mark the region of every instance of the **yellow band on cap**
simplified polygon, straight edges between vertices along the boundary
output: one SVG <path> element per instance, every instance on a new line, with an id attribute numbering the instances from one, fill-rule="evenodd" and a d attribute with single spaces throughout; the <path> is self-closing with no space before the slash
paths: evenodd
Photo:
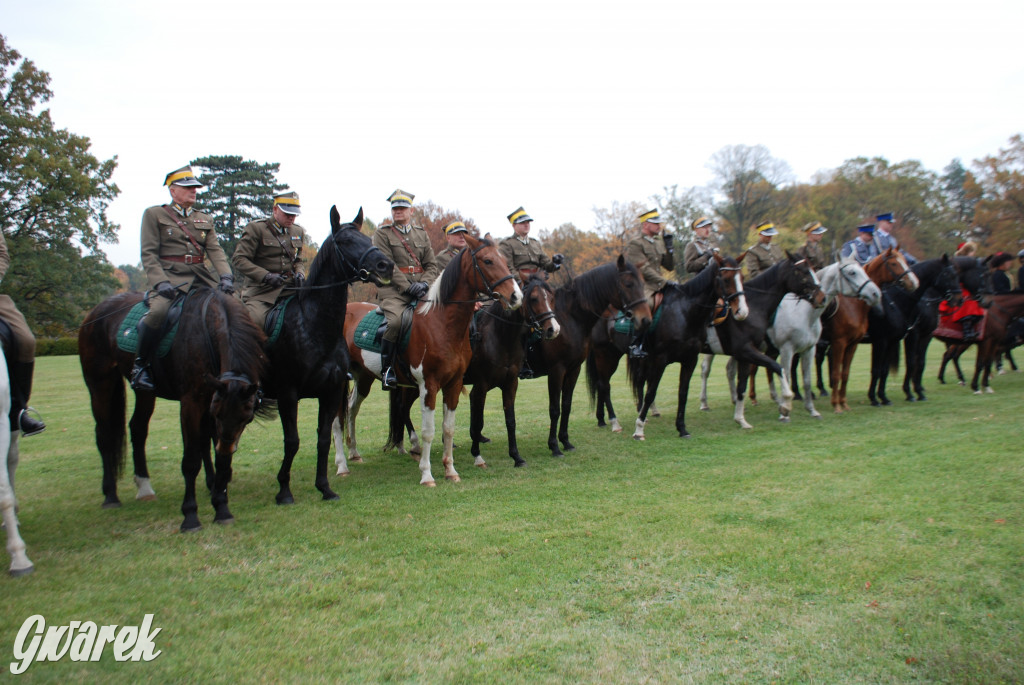
<path id="1" fill-rule="evenodd" d="M 761 232 L 771 229 L 775 228 L 774 224 L 772 223 L 767 223 L 758 227 L 758 231 Z"/>
<path id="2" fill-rule="evenodd" d="M 294 205 L 298 206 L 300 203 L 298 199 L 290 198 L 274 198 L 274 205 L 281 204 Z"/>
<path id="3" fill-rule="evenodd" d="M 510 223 L 515 224 L 517 219 L 527 215 L 527 212 L 523 209 L 512 214 L 509 218 Z"/>
<path id="4" fill-rule="evenodd" d="M 186 170 L 184 171 L 180 171 L 167 177 L 164 185 L 169 185 L 178 180 L 186 178 L 194 178 L 194 173 L 190 170 Z"/>
<path id="5" fill-rule="evenodd" d="M 653 218 L 659 218 L 659 212 L 655 210 L 643 214 L 639 217 L 641 222 L 646 222 Z"/>
<path id="6" fill-rule="evenodd" d="M 809 224 L 803 229 L 805 233 L 809 232 L 821 227 L 821 223 L 816 221 Z"/>
<path id="7" fill-rule="evenodd" d="M 412 204 L 413 200 L 409 197 L 404 195 L 394 195 L 390 200 L 392 204 L 399 201 L 404 201 Z"/>

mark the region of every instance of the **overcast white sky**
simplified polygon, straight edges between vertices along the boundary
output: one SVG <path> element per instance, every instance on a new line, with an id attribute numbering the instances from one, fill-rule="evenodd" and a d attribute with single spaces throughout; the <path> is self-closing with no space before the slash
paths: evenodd
<path id="1" fill-rule="evenodd" d="M 572 222 L 581 229 L 594 227 L 593 208 L 631 201 L 647 203 L 666 186 L 706 185 L 710 155 L 728 144 L 764 145 L 803 181 L 854 156 L 882 156 L 893 162 L 914 159 L 939 172 L 953 158 L 969 161 L 993 153 L 1024 128 L 1024 62 L 1020 42 L 1024 5 L 1020 0 L 815 2 L 594 0 L 324 2 L 85 0 L 0 0 L 0 29 L 12 46 L 52 76 L 50 109 L 58 126 L 92 138 L 92 152 L 102 159 L 119 156 L 115 180 L 122 191 L 109 213 L 121 227 L 120 244 L 106 247 L 114 264 L 139 262 L 138 227 L 144 208 L 167 201 L 164 174 L 200 156 L 224 153 L 281 165 L 278 179 L 300 193 L 304 212 L 301 222 L 318 243 L 326 236 L 332 203 L 348 218 L 362 205 L 374 221 L 389 214 L 386 198 L 396 186 L 463 214 L 497 237 L 512 234 L 505 216 L 522 204 L 535 220 L 534 230 Z"/>

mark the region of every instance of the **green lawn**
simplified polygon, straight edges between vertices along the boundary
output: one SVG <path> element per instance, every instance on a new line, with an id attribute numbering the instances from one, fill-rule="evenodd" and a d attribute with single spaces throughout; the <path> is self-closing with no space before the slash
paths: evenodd
<path id="1" fill-rule="evenodd" d="M 122 509 L 101 510 L 100 465 L 86 393 L 76 357 L 40 359 L 34 401 L 50 427 L 44 435 L 24 440 L 18 480 L 22 530 L 37 572 L 25 578 L 0 577 L 0 647 L 5 675 L 19 627 L 34 613 L 56 626 L 74 620 L 137 625 L 152 612 L 161 656 L 149 663 L 115 663 L 109 648 L 100 663 L 35 663 L 23 677 L 36 682 L 422 682 L 755 683 L 1021 682 L 1024 678 L 1024 478 L 1019 421 L 1024 373 L 996 377 L 996 394 L 982 396 L 934 381 L 939 346 L 936 342 L 926 375 L 930 401 L 877 409 L 866 405 L 868 349 L 861 348 L 851 386 L 851 413 L 835 416 L 824 399 L 816 422 L 798 404 L 791 424 L 779 424 L 760 375 L 762 403 L 746 410 L 754 430 L 742 431 L 732 421 L 721 359 L 714 369 L 710 412 L 697 411 L 698 381 L 692 385 L 687 440 L 677 439 L 673 424 L 677 365 L 671 366 L 657 402 L 665 416 L 649 421 L 643 444 L 629 439 L 634 417 L 622 373 L 612 384 L 624 434 L 597 428 L 581 381 L 569 429 L 578 450 L 557 461 L 547 453 L 546 384 L 535 380 L 520 385 L 519 446 L 530 466 L 514 470 L 508 457 L 498 394 L 492 393 L 488 410 L 488 470 L 475 469 L 468 454 L 468 399 L 459 407 L 456 460 L 463 482 L 422 488 L 414 461 L 378 450 L 386 435 L 384 394 L 376 388 L 363 408 L 359 437 L 366 464 L 353 464 L 350 478 L 331 477 L 341 502 L 323 502 L 312 485 L 315 403 L 306 400 L 299 411 L 303 445 L 293 470 L 294 507 L 274 505 L 282 440 L 278 422 L 250 426 L 242 438 L 230 492 L 234 526 L 214 526 L 208 499 L 199 502 L 203 531 L 180 535 L 182 485 L 176 404 L 159 403 L 149 442 L 156 502 L 136 502 L 130 476 L 121 480 Z M 434 475 L 441 476 L 439 445 L 435 448 Z"/>

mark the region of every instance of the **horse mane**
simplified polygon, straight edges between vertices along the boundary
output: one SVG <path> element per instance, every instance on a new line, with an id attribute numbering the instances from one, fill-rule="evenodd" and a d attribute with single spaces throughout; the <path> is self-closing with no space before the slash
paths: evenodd
<path id="1" fill-rule="evenodd" d="M 754 289 L 762 290 L 766 291 L 771 290 L 776 286 L 780 279 L 780 272 L 783 264 L 790 260 L 786 259 L 775 263 L 770 267 L 753 278 L 745 281 L 745 286 Z"/>
<path id="2" fill-rule="evenodd" d="M 682 284 L 674 285 L 673 290 L 676 290 L 684 295 L 691 297 L 705 292 L 719 272 L 719 265 L 713 258 L 696 276 Z"/>
<path id="3" fill-rule="evenodd" d="M 428 290 L 423 307 L 416 309 L 418 313 L 425 315 L 435 306 L 443 308 L 452 298 L 461 278 L 462 260 L 468 249 L 468 246 L 463 248 L 452 258 L 439 277 L 435 279 Z M 478 249 L 495 245 L 488 239 L 480 239 Z"/>
<path id="4" fill-rule="evenodd" d="M 180 320 L 178 340 L 206 339 L 210 341 L 209 345 L 196 345 L 197 349 L 205 351 L 207 369 L 214 375 L 231 370 L 253 374 L 252 382 L 257 383 L 264 374 L 267 362 L 263 349 L 265 334 L 252 320 L 244 306 L 235 298 L 213 288 L 199 288 L 192 295 Z M 216 308 L 221 312 L 225 328 L 218 331 L 211 331 L 204 314 L 209 308 Z M 219 338 L 226 346 L 228 359 L 220 359 L 221 348 L 215 343 Z"/>
<path id="5" fill-rule="evenodd" d="M 338 254 L 339 250 L 335 250 L 335 236 L 332 231 L 321 245 L 309 268 L 309 274 L 304 285 L 297 290 L 298 299 L 302 301 L 312 292 L 308 286 L 320 285 L 321 272 L 330 273 L 335 263 L 339 258 Z"/>
<path id="6" fill-rule="evenodd" d="M 610 262 L 593 268 L 574 278 L 568 286 L 578 297 L 584 308 L 600 315 L 606 309 L 608 302 L 614 299 L 618 291 L 618 267 L 617 262 Z M 625 268 L 636 278 L 640 278 L 639 272 L 631 262 L 624 261 Z"/>

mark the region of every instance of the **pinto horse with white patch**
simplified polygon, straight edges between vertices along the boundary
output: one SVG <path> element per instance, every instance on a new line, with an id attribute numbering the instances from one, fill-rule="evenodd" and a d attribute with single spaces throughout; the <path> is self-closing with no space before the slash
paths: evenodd
<path id="1" fill-rule="evenodd" d="M 20 431 L 11 432 L 9 418 L 11 406 L 10 384 L 4 352 L 0 345 L 0 518 L 6 530 L 7 541 L 6 548 L 11 558 L 9 573 L 15 577 L 29 574 L 34 570 L 34 566 L 27 556 L 25 543 L 19 533 L 14 490 L 14 474 L 19 456 L 18 447 Z"/>
<path id="2" fill-rule="evenodd" d="M 463 386 L 463 377 L 471 357 L 469 327 L 480 292 L 502 301 L 510 310 L 520 307 L 523 300 L 522 290 L 513 278 L 506 262 L 492 242 L 466 236 L 467 247 L 454 257 L 417 306 L 412 321 L 409 343 L 399 356 L 409 369 L 398 369 L 399 384 L 418 387 L 422 408 L 420 471 L 422 486 L 435 486 L 430 463 L 430 452 L 435 432 L 435 413 L 438 393 L 443 392 L 443 462 L 446 479 L 457 483 L 460 479 L 453 462 L 453 441 L 456 409 Z M 353 388 L 346 417 L 340 415 L 335 425 L 336 460 L 339 475 L 349 472 L 343 446 L 347 444 L 352 461 L 360 460 L 355 440 L 355 423 L 359 407 L 368 394 L 374 379 L 381 376 L 380 354 L 362 349 L 354 343 L 357 324 L 376 306 L 368 303 L 353 303 L 348 306 L 345 319 L 345 335 L 352 362 Z M 401 392 L 392 392 L 390 400 L 390 424 L 387 448 L 400 447 L 404 438 L 405 424 Z M 338 434 L 341 418 L 345 420 L 344 443 Z"/>

